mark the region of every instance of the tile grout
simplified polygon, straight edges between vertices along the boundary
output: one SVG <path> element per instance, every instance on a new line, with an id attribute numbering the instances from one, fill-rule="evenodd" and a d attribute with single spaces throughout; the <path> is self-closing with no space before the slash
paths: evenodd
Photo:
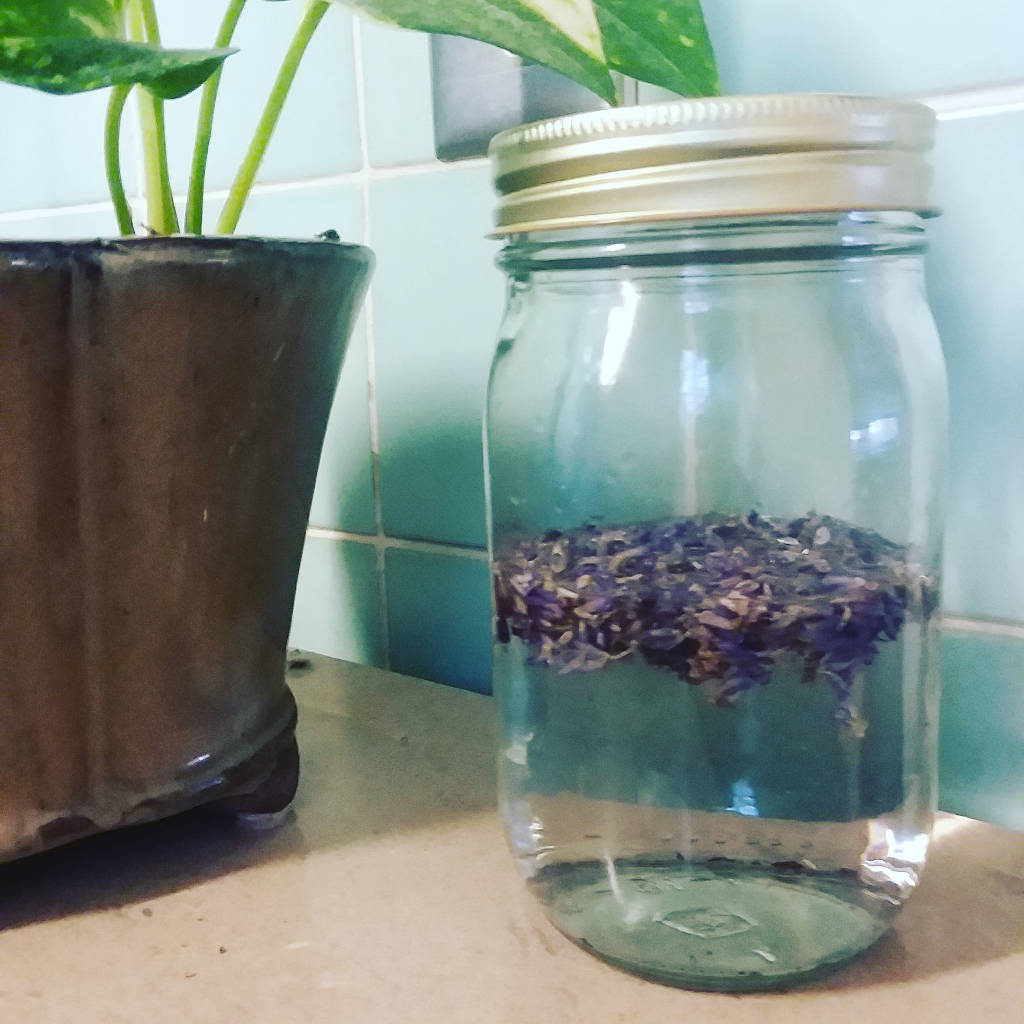
<path id="1" fill-rule="evenodd" d="M 976 634 L 1024 640 L 1024 623 L 1003 622 L 965 617 L 945 616 L 941 620 L 941 627 L 943 631 L 972 633 Z"/>
<path id="2" fill-rule="evenodd" d="M 389 550 L 405 550 L 464 557 L 479 561 L 485 561 L 489 558 L 486 549 L 448 543 L 393 537 L 383 533 L 371 534 L 362 534 L 329 528 L 311 526 L 307 528 L 306 536 L 310 538 L 356 543 L 374 547 L 383 552 Z"/>
<path id="3" fill-rule="evenodd" d="M 372 473 L 375 535 L 348 534 L 344 531 L 309 528 L 307 536 L 373 545 L 375 553 L 381 637 L 385 668 L 392 668 L 388 582 L 386 552 L 391 549 L 418 550 L 427 553 L 452 553 L 448 546 L 426 542 L 403 542 L 386 536 L 384 527 L 380 451 L 380 425 L 377 390 L 374 302 L 374 288 L 371 284 L 364 302 L 364 317 L 367 352 L 367 395 Z M 363 217 L 363 243 L 372 247 L 373 225 L 371 194 L 373 183 L 429 174 L 448 173 L 470 166 L 486 166 L 487 159 L 470 160 L 448 164 L 435 160 L 375 169 L 370 160 L 363 37 L 359 20 L 353 18 L 353 50 L 356 85 L 356 117 L 359 136 L 360 166 L 357 171 L 288 183 L 277 183 L 259 190 L 264 194 L 285 193 L 309 188 L 354 185 L 360 188 Z"/>
<path id="4" fill-rule="evenodd" d="M 335 529 L 311 526 L 307 530 L 307 536 L 312 538 L 357 543 L 374 547 L 382 552 L 388 550 L 402 550 L 469 558 L 475 561 L 488 561 L 488 553 L 485 549 L 446 543 L 393 537 L 383 534 L 370 535 Z M 1024 623 L 1003 622 L 966 617 L 943 615 L 939 626 L 945 632 L 962 632 L 1024 640 Z"/>
<path id="5" fill-rule="evenodd" d="M 384 550 L 392 549 L 449 555 L 455 557 L 466 557 L 480 561 L 488 561 L 488 552 L 484 549 L 441 542 L 416 540 L 389 536 L 382 534 L 372 535 L 328 528 L 310 526 L 307 530 L 307 536 L 312 538 L 364 544 Z M 964 632 L 1024 640 L 1024 623 L 1007 622 L 956 616 L 942 615 L 939 628 L 945 632 Z"/>
<path id="6" fill-rule="evenodd" d="M 329 528 L 309 526 L 306 536 L 320 539 L 359 543 L 385 550 L 391 549 L 415 551 L 465 557 L 481 561 L 488 561 L 488 553 L 485 549 L 441 542 L 416 540 L 389 536 L 384 534 L 370 535 Z M 1024 623 L 1005 622 L 945 615 L 941 619 L 941 630 L 949 632 L 966 632 L 1006 637 L 1024 640 Z"/>
<path id="7" fill-rule="evenodd" d="M 348 185 L 361 186 L 375 182 L 435 173 L 448 173 L 469 168 L 487 166 L 486 157 L 449 163 L 437 162 L 412 164 L 386 168 L 364 168 L 333 175 L 326 175 L 280 182 L 266 182 L 255 185 L 251 193 L 254 197 L 288 193 L 317 188 Z M 56 216 L 61 216 L 110 211 L 110 199 L 99 199 L 89 202 L 0 212 L 0 223 Z M 207 189 L 203 198 L 208 201 L 227 198 L 229 188 Z M 132 194 L 132 203 L 145 203 L 143 194 Z M 187 193 L 181 192 L 174 195 L 176 203 L 182 203 L 187 197 Z"/>
<path id="8" fill-rule="evenodd" d="M 379 452 L 379 420 L 377 402 L 377 383 L 373 287 L 371 282 L 363 306 L 367 367 L 367 390 L 366 394 L 372 478 L 374 523 L 377 537 L 383 537 L 383 515 L 381 495 L 381 476 Z M 357 128 L 359 134 L 360 166 L 358 177 L 363 217 L 363 245 L 372 245 L 371 185 L 365 72 L 362 27 L 359 18 L 352 18 Z M 376 542 L 374 549 L 377 582 L 378 586 L 377 597 L 384 668 L 391 669 L 391 640 L 389 622 L 389 607 L 384 546 Z"/>
<path id="9" fill-rule="evenodd" d="M 1024 110 L 1024 78 L 1000 82 L 987 83 L 907 97 L 930 106 L 934 111 L 939 121 L 996 116 L 1003 113 L 1012 113 Z"/>

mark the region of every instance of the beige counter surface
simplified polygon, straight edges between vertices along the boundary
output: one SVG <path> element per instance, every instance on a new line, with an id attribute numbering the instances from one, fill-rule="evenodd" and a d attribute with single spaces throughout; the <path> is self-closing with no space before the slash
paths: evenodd
<path id="1" fill-rule="evenodd" d="M 1024 1020 L 1024 836 L 951 815 L 942 818 L 925 882 L 891 933 L 852 967 L 826 984 L 787 994 L 717 995 L 670 989 L 629 977 L 584 954 L 551 928 L 523 888 L 505 848 L 494 806 L 493 713 L 490 699 L 313 656 L 313 670 L 292 677 L 299 704 L 303 778 L 294 809 L 276 829 L 258 829 L 200 813 L 96 839 L 0 868 L 0 1024 L 165 1024 L 283 1024 L 425 1022 L 528 1024 L 695 1021 L 759 1024 L 911 1019 L 916 1023 Z"/>

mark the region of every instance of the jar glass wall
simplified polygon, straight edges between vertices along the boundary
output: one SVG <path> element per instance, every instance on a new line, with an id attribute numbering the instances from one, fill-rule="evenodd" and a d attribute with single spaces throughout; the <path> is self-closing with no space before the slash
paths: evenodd
<path id="1" fill-rule="evenodd" d="M 916 884 L 924 861 L 935 800 L 935 641 L 946 408 L 943 359 L 922 287 L 923 226 L 916 214 L 844 214 L 708 220 L 515 234 L 500 258 L 509 276 L 509 301 L 489 387 L 486 438 L 496 622 L 495 685 L 502 712 L 501 801 L 510 843 L 522 872 L 559 929 L 599 955 L 654 978 L 707 989 L 769 987 L 817 976 L 874 942 Z"/>

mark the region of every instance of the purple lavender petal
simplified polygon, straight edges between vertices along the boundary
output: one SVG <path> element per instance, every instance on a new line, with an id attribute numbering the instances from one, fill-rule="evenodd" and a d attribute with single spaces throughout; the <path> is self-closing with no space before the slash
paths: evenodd
<path id="1" fill-rule="evenodd" d="M 813 513 L 785 523 L 753 512 L 744 517 L 715 515 L 605 528 L 590 524 L 576 531 L 555 531 L 521 541 L 494 563 L 496 635 L 500 643 L 517 636 L 531 647 L 530 660 L 567 672 L 598 670 L 613 659 L 638 654 L 650 664 L 666 667 L 691 684 L 711 684 L 711 699 L 727 706 L 746 690 L 770 681 L 773 667 L 794 656 L 802 663 L 805 682 L 821 677 L 833 688 L 841 707 L 848 706 L 855 674 L 874 660 L 879 642 L 896 638 L 909 612 L 926 619 L 937 607 L 937 587 L 931 579 L 908 565 L 905 551 L 876 533 Z"/>

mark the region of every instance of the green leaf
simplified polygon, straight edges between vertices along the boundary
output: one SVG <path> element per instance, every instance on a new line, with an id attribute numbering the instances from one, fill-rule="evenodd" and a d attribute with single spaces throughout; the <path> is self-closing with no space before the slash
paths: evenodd
<path id="1" fill-rule="evenodd" d="M 628 76 L 663 87 L 683 96 L 718 95 L 721 89 L 716 62 L 699 0 L 593 0 L 602 34 L 605 53 L 610 67 Z"/>
<path id="2" fill-rule="evenodd" d="M 464 36 L 496 45 L 562 73 L 587 87 L 610 103 L 616 100 L 615 88 L 604 61 L 600 33 L 591 0 L 332 0 L 371 16 L 406 28 Z"/>
<path id="3" fill-rule="evenodd" d="M 83 38 L 103 37 L 116 38 L 119 34 L 117 13 L 122 1 L 106 0 L 0 0 L 0 38 L 56 37 Z"/>
<path id="4" fill-rule="evenodd" d="M 0 79 L 52 93 L 74 93 L 122 84 L 142 84 L 163 99 L 172 99 L 186 94 L 203 84 L 235 49 L 191 50 L 167 50 L 159 47 L 107 38 L 66 36 L 20 37 L 0 37 Z"/>
<path id="5" fill-rule="evenodd" d="M 125 41 L 122 37 L 122 0 L 0 0 L 0 79 L 53 93 L 73 93 L 122 84 L 143 84 L 160 98 L 173 99 L 199 87 L 234 50 L 166 50 L 156 46 Z"/>

